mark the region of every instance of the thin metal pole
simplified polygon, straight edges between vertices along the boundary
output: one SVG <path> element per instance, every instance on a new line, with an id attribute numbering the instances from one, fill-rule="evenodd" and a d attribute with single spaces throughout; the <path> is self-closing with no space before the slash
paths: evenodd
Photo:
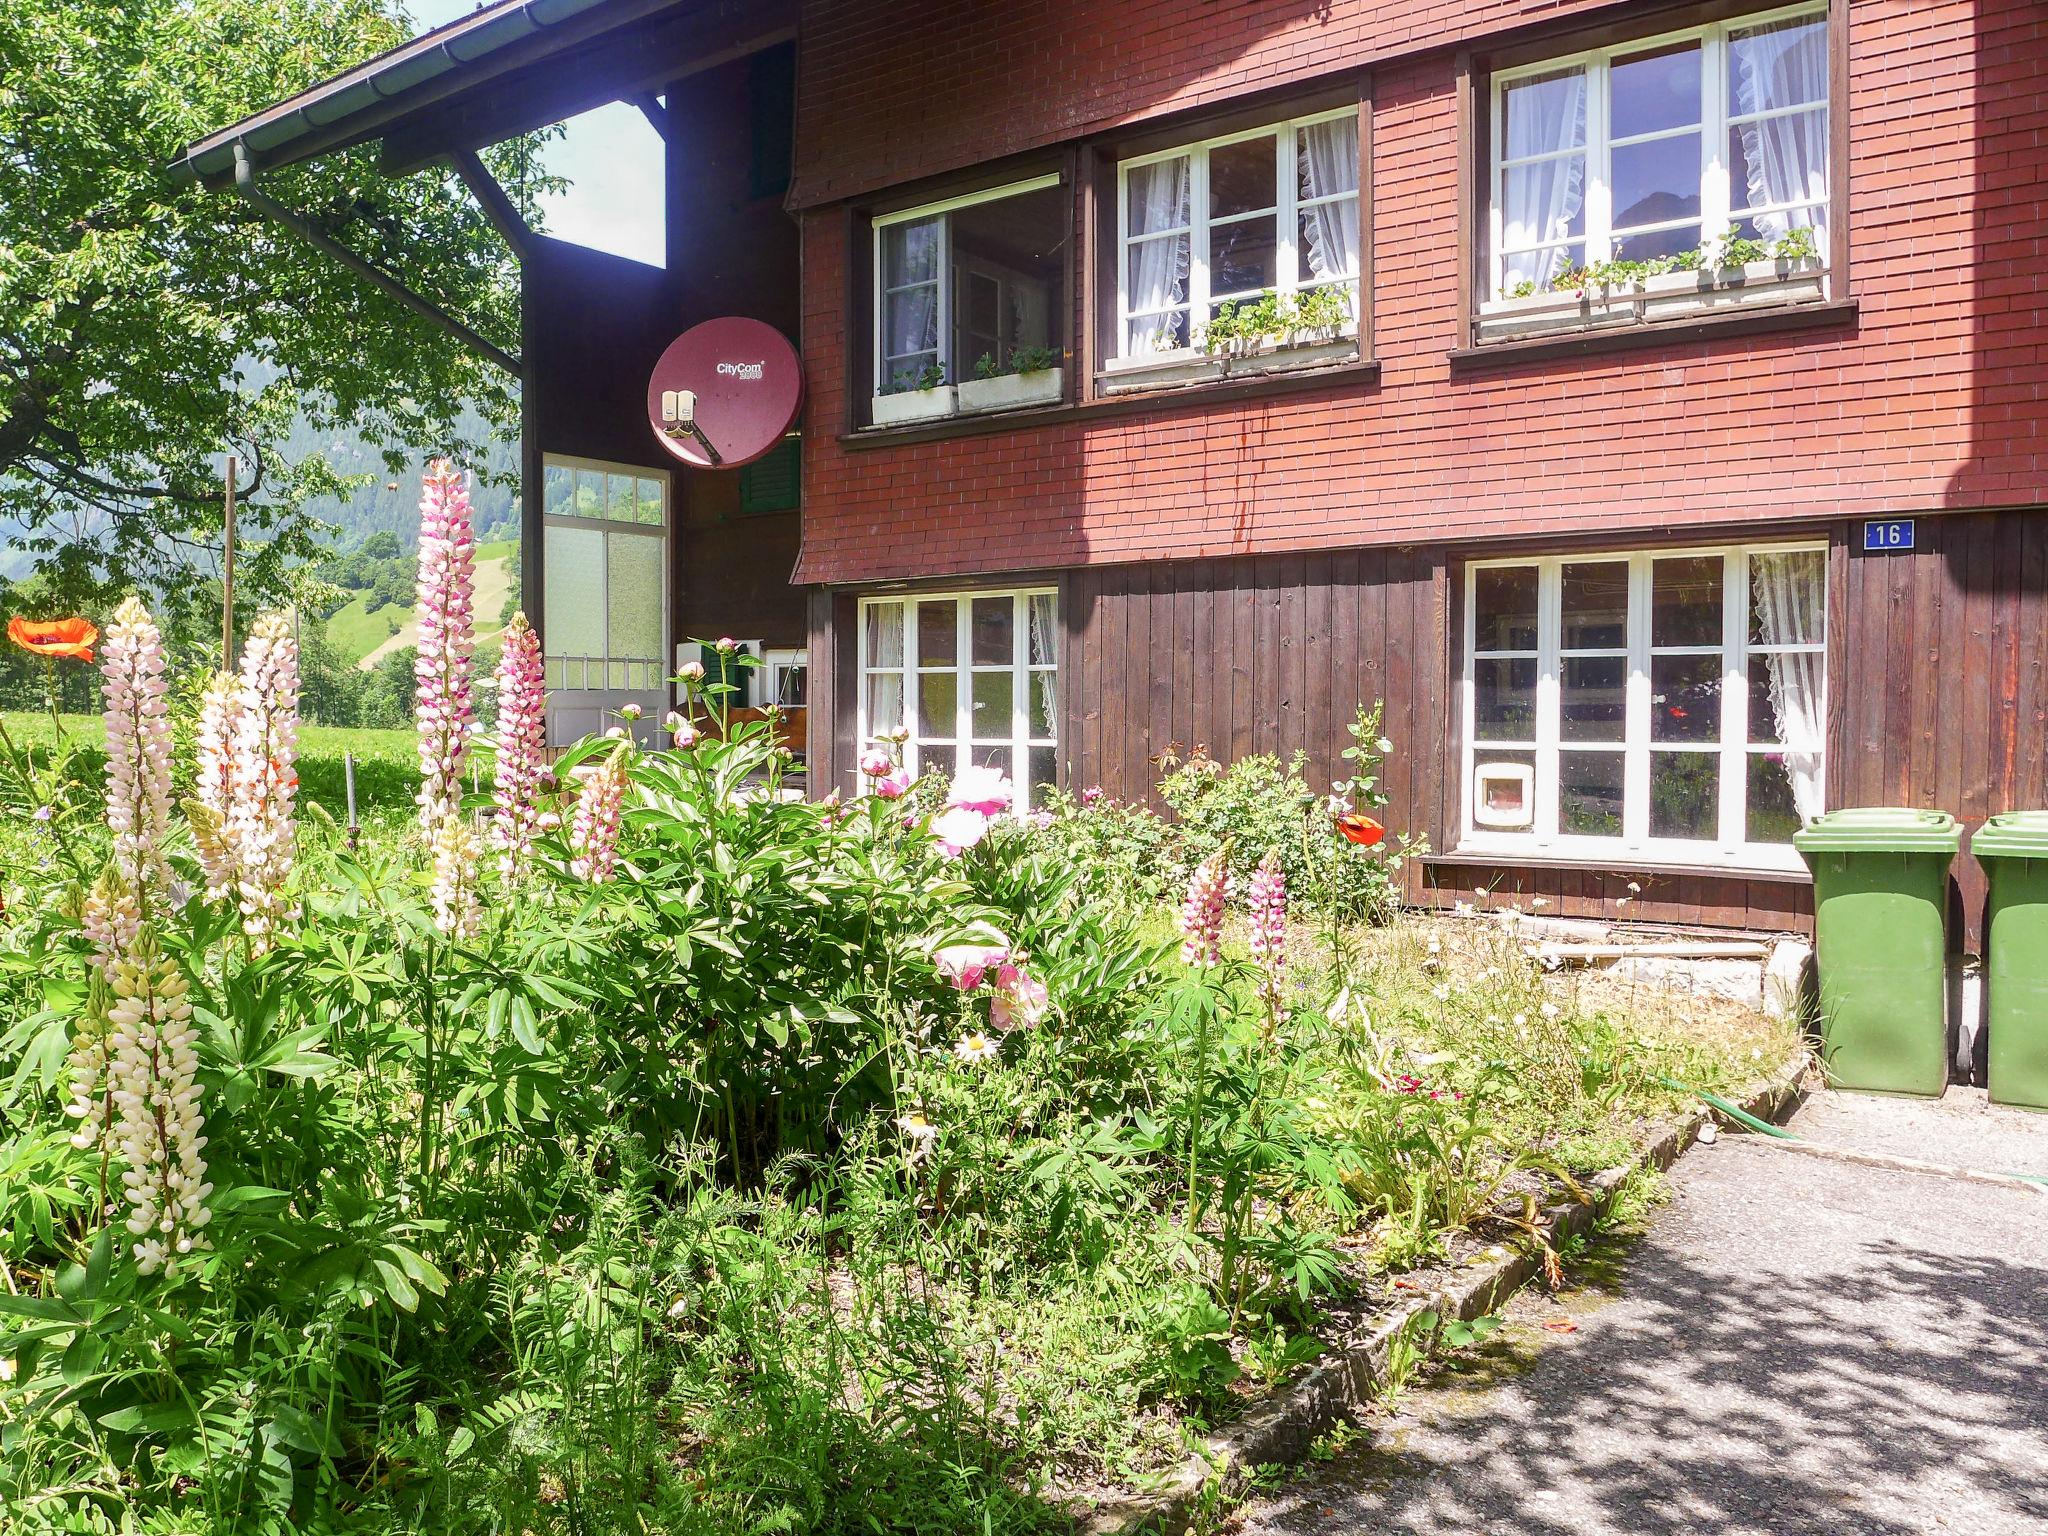
<path id="1" fill-rule="evenodd" d="M 238 465 L 235 455 L 228 455 L 226 462 L 224 508 L 223 640 L 222 670 L 233 670 L 233 595 L 236 519 L 236 480 Z"/>
<path id="2" fill-rule="evenodd" d="M 347 819 L 345 830 L 346 845 L 351 852 L 357 851 L 360 835 L 360 826 L 358 821 L 356 803 L 355 772 L 352 751 L 344 751 L 344 766 Z"/>

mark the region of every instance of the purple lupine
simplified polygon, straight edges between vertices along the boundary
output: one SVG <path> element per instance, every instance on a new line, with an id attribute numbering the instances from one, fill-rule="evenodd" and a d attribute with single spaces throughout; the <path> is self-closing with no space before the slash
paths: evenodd
<path id="1" fill-rule="evenodd" d="M 549 771 L 546 758 L 544 661 L 539 638 L 522 612 L 516 613 L 503 631 L 501 655 L 496 669 L 498 714 L 491 840 L 498 853 L 500 872 L 508 882 L 516 877 L 539 831 L 541 788 Z"/>
<path id="2" fill-rule="evenodd" d="M 474 531 L 466 477 L 445 459 L 431 462 L 423 481 L 416 595 L 415 712 L 422 783 L 418 796 L 420 826 L 429 836 L 460 807 L 463 768 L 474 723 L 471 671 L 474 648 Z"/>

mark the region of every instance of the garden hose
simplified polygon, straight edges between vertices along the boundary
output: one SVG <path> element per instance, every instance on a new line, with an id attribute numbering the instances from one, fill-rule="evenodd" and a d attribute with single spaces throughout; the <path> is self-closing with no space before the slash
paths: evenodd
<path id="1" fill-rule="evenodd" d="M 1812 1142 L 1757 1117 L 1719 1095 L 1661 1076 L 1660 1084 L 1675 1091 L 1690 1094 L 1739 1125 L 1805 1151 L 1874 1166 L 1891 1167 L 2004 1184 L 2017 1183 L 2048 1195 L 2048 1176 L 2011 1172 L 1992 1172 L 1898 1156 L 1863 1153 Z"/>

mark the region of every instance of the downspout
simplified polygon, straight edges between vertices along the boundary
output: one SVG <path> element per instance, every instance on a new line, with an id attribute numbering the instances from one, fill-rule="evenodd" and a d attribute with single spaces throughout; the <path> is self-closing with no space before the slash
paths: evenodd
<path id="1" fill-rule="evenodd" d="M 499 348 L 466 324 L 318 229 L 312 222 L 258 190 L 256 169 L 243 142 L 234 144 L 236 193 L 255 209 L 324 254 L 348 268 L 408 310 L 428 320 L 513 377 L 524 379 L 521 360 Z"/>

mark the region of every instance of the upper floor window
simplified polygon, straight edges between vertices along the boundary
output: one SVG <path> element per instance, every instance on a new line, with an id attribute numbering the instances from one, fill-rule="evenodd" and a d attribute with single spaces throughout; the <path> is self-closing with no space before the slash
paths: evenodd
<path id="1" fill-rule="evenodd" d="M 1061 341 L 1065 332 L 1066 250 L 1071 228 L 1071 201 L 1055 173 L 881 217 L 874 219 L 874 422 L 886 424 L 1055 400 L 1063 393 Z"/>
<path id="2" fill-rule="evenodd" d="M 1355 106 L 1124 160 L 1117 179 L 1117 306 L 1111 366 L 1148 366 L 1225 351 L 1235 353 L 1356 333 L 1360 305 L 1360 182 L 1359 115 Z"/>
<path id="3" fill-rule="evenodd" d="M 1644 298 L 1733 281 L 1731 269 L 1748 267 L 1747 281 L 1811 273 L 1827 260 L 1830 194 L 1829 49 L 1825 11 L 1803 8 L 1713 25 L 1499 72 L 1492 80 L 1489 265 L 1484 296 L 1495 306 L 1567 291 Z"/>

